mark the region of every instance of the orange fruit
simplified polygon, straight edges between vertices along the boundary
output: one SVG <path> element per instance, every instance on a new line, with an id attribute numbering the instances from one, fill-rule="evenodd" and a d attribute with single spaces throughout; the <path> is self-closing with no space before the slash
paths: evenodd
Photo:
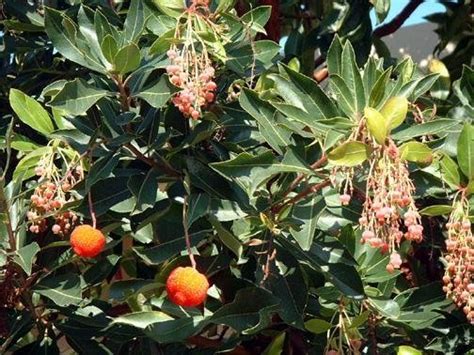
<path id="1" fill-rule="evenodd" d="M 87 257 L 91 258 L 96 256 L 101 253 L 104 248 L 106 241 L 105 237 L 101 231 L 89 225 L 81 225 L 76 227 L 73 231 L 71 235 L 70 242 L 73 249 L 76 254 L 82 257 Z"/>
<path id="2" fill-rule="evenodd" d="M 194 307 L 200 305 L 205 301 L 209 287 L 209 283 L 205 275 L 202 274 L 192 267 L 178 267 L 171 272 L 166 283 L 166 288 L 169 299 L 174 303 L 180 306 L 189 307 Z"/>

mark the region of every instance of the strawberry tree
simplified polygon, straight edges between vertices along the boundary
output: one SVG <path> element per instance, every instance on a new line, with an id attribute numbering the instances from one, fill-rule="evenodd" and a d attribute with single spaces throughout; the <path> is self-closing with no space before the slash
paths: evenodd
<path id="1" fill-rule="evenodd" d="M 213 0 L 52 1 L 45 3 L 5 0 L 2 39 L 4 46 L 2 58 L 9 82 L 2 79 L 0 209 L 0 353 L 75 353 L 84 354 L 139 353 L 330 354 L 454 354 L 467 352 L 473 346 L 474 302 L 474 253 L 471 204 L 474 185 L 473 71 L 462 53 L 443 61 L 435 59 L 423 70 L 410 57 L 392 58 L 380 38 L 402 25 L 394 22 L 372 29 L 369 13 L 373 8 L 379 21 L 385 18 L 391 1 L 324 1 L 317 5 L 294 2 Z M 395 21 L 399 21 L 422 2 L 412 1 Z M 289 35 L 283 47 L 275 42 L 282 31 Z M 451 58 L 467 65 L 453 68 Z M 323 17 L 311 18 L 316 8 Z M 377 54 L 369 54 L 373 42 Z M 466 9 L 461 3 L 451 9 Z"/>

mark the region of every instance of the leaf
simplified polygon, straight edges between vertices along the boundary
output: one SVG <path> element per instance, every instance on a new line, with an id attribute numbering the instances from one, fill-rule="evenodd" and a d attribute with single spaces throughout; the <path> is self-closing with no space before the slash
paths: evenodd
<path id="1" fill-rule="evenodd" d="M 341 73 L 341 66 L 342 68 L 341 61 L 342 51 L 343 49 L 341 41 L 337 33 L 334 37 L 332 42 L 329 48 L 327 56 L 327 62 L 330 75 L 331 74 L 335 74 L 340 75 Z"/>
<path id="2" fill-rule="evenodd" d="M 290 139 L 291 132 L 283 127 L 277 125 L 274 118 L 275 114 L 275 109 L 268 103 L 259 99 L 258 95 L 252 91 L 245 89 L 240 94 L 239 102 L 243 109 L 247 111 L 258 123 L 261 132 L 270 146 L 282 155 Z"/>
<path id="3" fill-rule="evenodd" d="M 243 248 L 242 244 L 239 239 L 232 234 L 232 233 L 222 226 L 222 225 L 216 218 L 210 217 L 209 221 L 214 228 L 218 236 L 222 243 L 236 255 L 238 259 L 242 256 Z"/>
<path id="4" fill-rule="evenodd" d="M 332 324 L 322 319 L 318 319 L 314 318 L 316 319 L 311 319 L 305 322 L 305 328 L 312 333 L 317 334 L 321 334 L 325 333 L 330 329 L 332 328 Z"/>
<path id="5" fill-rule="evenodd" d="M 458 166 L 454 160 L 444 153 L 439 163 L 440 171 L 443 179 L 451 188 L 458 189 L 461 184 L 461 180 L 460 171 Z"/>
<path id="6" fill-rule="evenodd" d="M 122 176 L 118 177 L 113 177 L 100 180 L 91 187 L 91 195 L 96 216 L 100 216 L 116 205 L 126 200 L 132 196 L 132 194 L 127 186 L 128 178 L 127 176 Z M 88 213 L 89 209 L 87 205 L 87 201 L 83 201 L 81 205 L 81 211 L 85 211 L 82 213 Z"/>
<path id="7" fill-rule="evenodd" d="M 404 144 L 400 147 L 401 159 L 423 164 L 430 164 L 433 158 L 432 151 L 428 146 L 422 143 L 412 141 L 414 142 L 408 142 Z"/>
<path id="8" fill-rule="evenodd" d="M 53 99 L 49 104 L 49 105 L 67 112 L 72 115 L 80 115 L 85 114 L 87 110 L 93 106 L 96 102 L 109 94 L 106 90 L 98 88 L 89 84 L 82 79 L 78 78 L 65 84 L 63 88 Z"/>
<path id="9" fill-rule="evenodd" d="M 36 284 L 32 289 L 35 292 L 50 299 L 59 306 L 77 305 L 82 302 L 81 281 L 79 275 L 70 273 L 71 274 L 65 274 L 58 276 L 47 277 Z"/>
<path id="10" fill-rule="evenodd" d="M 128 11 L 124 26 L 124 43 L 136 42 L 142 32 L 143 32 L 145 24 L 144 8 L 142 0 L 132 0 Z"/>
<path id="11" fill-rule="evenodd" d="M 284 248 L 292 253 L 297 259 L 306 261 L 312 267 L 322 272 L 331 283 L 345 295 L 349 298 L 356 299 L 360 299 L 364 298 L 364 290 L 362 282 L 358 273 L 354 266 L 356 264 L 348 252 L 342 246 L 342 245 L 333 239 L 330 241 L 324 241 L 321 246 L 314 242 L 310 251 L 306 252 L 293 243 L 281 235 L 278 240 Z"/>
<path id="12" fill-rule="evenodd" d="M 202 217 L 208 214 L 211 200 L 210 196 L 206 194 L 202 193 L 200 194 L 191 194 L 189 197 L 187 222 L 188 228 L 197 220 Z"/>
<path id="13" fill-rule="evenodd" d="M 431 216 L 437 216 L 446 215 L 450 214 L 453 209 L 454 208 L 450 205 L 433 205 L 424 208 L 418 212 L 422 215 Z"/>
<path id="14" fill-rule="evenodd" d="M 434 84 L 430 91 L 432 97 L 442 100 L 446 100 L 449 95 L 450 91 L 451 84 L 450 75 L 448 70 L 445 64 L 440 60 L 435 59 L 431 59 L 428 64 L 428 71 L 431 73 L 439 74 L 439 78 Z"/>
<path id="15" fill-rule="evenodd" d="M 187 338 L 201 330 L 207 323 L 207 319 L 201 316 L 200 316 L 168 320 L 152 323 L 145 328 L 145 334 L 150 338 L 159 343 L 171 343 L 183 341 Z"/>
<path id="16" fill-rule="evenodd" d="M 139 257 L 147 263 L 151 265 L 158 265 L 164 262 L 175 255 L 179 253 L 186 248 L 185 236 L 181 236 L 181 237 L 160 243 L 160 244 L 154 247 L 146 247 L 148 248 L 137 247 L 132 249 Z M 190 233 L 191 246 L 195 246 L 205 238 L 212 233 L 212 230 L 203 230 L 194 233 Z"/>
<path id="17" fill-rule="evenodd" d="M 54 127 L 51 118 L 47 112 L 37 101 L 23 93 L 23 92 L 14 88 L 10 89 L 9 97 L 10 105 L 20 120 L 41 134 L 48 135 L 54 131 Z"/>
<path id="18" fill-rule="evenodd" d="M 32 265 L 34 261 L 36 254 L 41 250 L 37 242 L 33 242 L 15 251 L 15 255 L 12 260 L 23 269 L 28 276 L 31 274 L 32 269 Z"/>
<path id="19" fill-rule="evenodd" d="M 237 293 L 233 302 L 223 306 L 213 314 L 209 321 L 216 324 L 226 324 L 242 334 L 253 334 L 268 326 L 271 320 L 271 315 L 279 310 L 280 307 L 279 300 L 269 292 L 261 288 L 252 287 L 239 290 Z"/>
<path id="20" fill-rule="evenodd" d="M 454 91 L 460 100 L 463 105 L 474 107 L 474 70 L 467 65 L 463 65 L 462 75 L 461 78 L 456 81 L 453 86 Z"/>
<path id="21" fill-rule="evenodd" d="M 104 56 L 108 62 L 112 64 L 119 49 L 118 50 L 118 45 L 115 39 L 112 35 L 108 34 L 104 37 L 104 38 L 101 44 L 101 50 Z"/>
<path id="22" fill-rule="evenodd" d="M 291 69 L 287 66 L 281 64 L 280 69 L 288 76 L 289 80 L 281 75 L 270 75 L 269 78 L 273 80 L 280 96 L 282 96 L 286 104 L 296 107 L 302 112 L 301 121 L 310 126 L 314 126 L 316 120 L 335 117 L 339 115 L 334 104 L 315 81 Z M 274 106 L 278 108 L 279 105 Z"/>
<path id="23" fill-rule="evenodd" d="M 93 185 L 98 181 L 109 177 L 112 172 L 119 162 L 120 156 L 119 154 L 112 154 L 103 157 L 96 161 L 92 165 L 87 177 L 85 184 L 86 191 L 88 191 L 92 185 Z"/>
<path id="24" fill-rule="evenodd" d="M 356 141 L 351 141 L 342 144 L 328 153 L 328 161 L 335 165 L 351 166 L 355 166 L 360 164 L 364 162 L 369 157 L 370 153 L 370 148 L 363 143 Z"/>
<path id="25" fill-rule="evenodd" d="M 280 50 L 280 46 L 274 42 L 269 40 L 261 40 L 253 42 L 253 45 L 247 44 L 235 48 L 229 49 L 227 54 L 228 58 L 226 65 L 229 69 L 240 75 L 246 75 L 247 70 L 248 70 L 255 65 L 255 70 L 259 71 L 268 68 L 273 64 L 273 60 L 278 54 Z"/>
<path id="26" fill-rule="evenodd" d="M 241 153 L 234 158 L 226 161 L 209 164 L 209 166 L 227 179 L 236 181 L 239 186 L 251 196 L 261 185 L 275 174 L 287 172 L 291 172 L 302 173 L 312 175 L 313 171 L 304 166 L 292 163 L 293 164 L 278 163 L 270 150 L 260 154 L 261 155 L 254 156 L 248 153 Z"/>
<path id="27" fill-rule="evenodd" d="M 90 48 L 85 45 L 86 41 L 78 42 L 78 29 L 76 24 L 66 14 L 46 6 L 45 11 L 45 29 L 49 39 L 53 42 L 54 48 L 60 52 L 64 57 L 74 62 L 93 70 L 104 74 L 106 71 L 102 64 L 91 52 Z"/>
<path id="28" fill-rule="evenodd" d="M 382 115 L 386 120 L 390 129 L 393 129 L 397 127 L 402 124 L 405 119 L 407 115 L 408 109 L 408 102 L 406 98 L 401 96 L 397 96 L 389 99 L 384 105 L 380 111 Z"/>
<path id="29" fill-rule="evenodd" d="M 270 17 L 271 13 L 271 6 L 259 6 L 244 14 L 240 19 L 241 21 L 247 25 L 248 25 L 249 29 L 258 33 L 266 33 L 264 27 L 268 21 Z"/>
<path id="30" fill-rule="evenodd" d="M 306 251 L 309 250 L 312 244 L 317 226 L 318 217 L 324 209 L 326 205 L 322 196 L 313 196 L 309 198 L 301 201 L 294 205 L 291 216 L 302 223 L 299 230 L 293 229 L 290 231 L 292 236 L 298 243 L 302 249 Z"/>
<path id="31" fill-rule="evenodd" d="M 217 7 L 215 11 L 217 13 L 224 13 L 231 10 L 234 6 L 235 6 L 236 0 L 219 0 L 218 3 Z"/>
<path id="32" fill-rule="evenodd" d="M 369 106 L 372 107 L 378 108 L 384 98 L 386 89 L 389 83 L 392 72 L 392 67 L 387 68 L 383 73 L 377 80 L 371 89 L 369 100 Z"/>
<path id="33" fill-rule="evenodd" d="M 457 158 L 459 166 L 464 175 L 470 180 L 474 179 L 474 126 L 470 124 L 465 124 L 462 130 L 458 140 L 457 149 Z"/>
<path id="34" fill-rule="evenodd" d="M 449 129 L 454 127 L 460 124 L 456 121 L 451 119 L 436 119 L 436 120 L 412 126 L 394 133 L 391 135 L 393 139 L 402 141 L 422 136 L 429 135 L 434 135 L 443 136 L 451 132 Z"/>
<path id="35" fill-rule="evenodd" d="M 400 306 L 394 301 L 390 299 L 387 300 L 383 299 L 370 298 L 369 301 L 372 306 L 383 316 L 388 318 L 395 319 L 399 317 L 400 315 Z"/>
<path id="36" fill-rule="evenodd" d="M 377 18 L 377 23 L 379 24 L 383 22 L 387 16 L 389 12 L 391 3 L 391 0 L 370 0 L 370 1 L 374 6 Z"/>
<path id="37" fill-rule="evenodd" d="M 184 0 L 153 0 L 153 2 L 163 14 L 176 18 L 183 14 L 183 13 L 186 9 Z"/>
<path id="38" fill-rule="evenodd" d="M 336 96 L 338 105 L 343 112 L 349 117 L 353 117 L 357 111 L 356 105 L 353 94 L 350 89 L 340 75 L 332 74 L 330 76 L 330 87 Z"/>
<path id="39" fill-rule="evenodd" d="M 366 119 L 367 126 L 371 135 L 372 135 L 379 144 L 384 144 L 387 137 L 388 131 L 388 127 L 386 119 L 376 110 L 370 107 L 366 107 L 364 110 L 364 114 Z"/>
<path id="40" fill-rule="evenodd" d="M 145 311 L 141 312 L 136 312 L 127 314 L 114 318 L 111 325 L 116 324 L 120 324 L 129 325 L 139 329 L 144 329 L 151 324 L 166 321 L 173 320 L 173 318 L 162 312 L 156 311 Z"/>
<path id="41" fill-rule="evenodd" d="M 423 352 L 414 348 L 410 346 L 404 345 L 400 345 L 402 346 L 399 346 L 397 351 L 397 355 L 423 355 Z"/>
<path id="42" fill-rule="evenodd" d="M 126 74 L 135 70 L 140 66 L 141 57 L 140 55 L 140 51 L 137 45 L 132 43 L 123 47 L 119 50 L 115 56 L 114 61 L 114 69 L 121 74 Z"/>
<path id="43" fill-rule="evenodd" d="M 286 336 L 286 332 L 283 331 L 275 337 L 265 350 L 262 355 L 280 355 L 283 353 L 284 349 L 285 340 Z"/>
<path id="44" fill-rule="evenodd" d="M 424 94 L 431 89 L 431 88 L 437 80 L 439 78 L 439 74 L 434 73 L 436 74 L 430 74 L 424 77 L 417 79 L 416 84 L 411 93 L 409 93 L 409 100 L 413 102 L 417 100 L 420 96 Z"/>
<path id="45" fill-rule="evenodd" d="M 166 76 L 167 75 L 162 75 L 157 83 L 150 86 L 133 95 L 143 99 L 154 108 L 162 108 L 168 102 L 172 95 L 174 91 Z"/>
<path id="46" fill-rule="evenodd" d="M 359 69 L 357 65 L 354 50 L 349 40 L 344 45 L 342 53 L 341 70 L 341 76 L 347 86 L 351 92 L 353 99 L 354 114 L 357 113 L 361 113 L 366 105 L 365 91 Z"/>
<path id="47" fill-rule="evenodd" d="M 291 325 L 300 329 L 304 329 L 304 323 L 303 318 L 308 299 L 308 285 L 298 260 L 286 250 L 279 248 L 277 252 L 277 267 L 281 265 L 278 272 L 271 276 L 270 288 L 272 294 L 280 299 L 281 303 L 286 305 L 280 309 L 278 313 L 285 323 Z"/>
<path id="48" fill-rule="evenodd" d="M 145 176 L 141 175 L 132 176 L 127 184 L 137 200 L 136 207 L 137 210 L 142 211 L 155 205 L 157 195 L 158 187 L 158 172 L 152 168 L 148 172 Z"/>

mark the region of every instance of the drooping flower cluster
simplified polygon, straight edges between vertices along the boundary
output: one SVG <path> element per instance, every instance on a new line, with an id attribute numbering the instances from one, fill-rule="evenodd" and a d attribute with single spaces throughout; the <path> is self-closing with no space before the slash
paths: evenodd
<path id="1" fill-rule="evenodd" d="M 444 285 L 443 289 L 450 298 L 455 302 L 457 306 L 462 308 L 468 320 L 474 325 L 474 240 L 471 223 L 469 219 L 469 202 L 463 192 L 460 200 L 455 199 L 448 223 L 446 224 L 448 231 L 448 238 L 446 242 L 447 255 L 445 255 L 447 265 L 443 279 Z"/>
<path id="2" fill-rule="evenodd" d="M 35 172 L 38 177 L 38 185 L 30 198 L 30 208 L 27 214 L 27 218 L 30 223 L 29 231 L 37 234 L 45 231 L 48 227 L 48 217 L 54 218 L 54 223 L 51 227 L 51 231 L 55 234 L 62 235 L 69 233 L 78 219 L 75 213 L 71 211 L 62 211 L 63 206 L 68 202 L 72 201 L 73 197 L 70 192 L 71 188 L 83 179 L 83 169 L 77 156 L 71 161 L 66 161 L 64 155 L 58 154 L 53 150 L 51 150 L 41 158 L 35 170 Z M 63 162 L 66 166 L 66 173 L 63 175 L 60 169 L 56 166 L 55 161 L 59 157 L 63 158 Z"/>
<path id="3" fill-rule="evenodd" d="M 383 253 L 390 252 L 390 260 L 386 270 L 391 271 L 399 269 L 402 262 L 400 255 L 396 252 L 396 248 L 404 238 L 411 241 L 421 242 L 423 235 L 423 229 L 418 211 L 413 198 L 414 186 L 410 178 L 406 162 L 402 161 L 397 147 L 391 140 L 387 146 L 381 146 L 375 151 L 370 163 L 370 169 L 367 180 L 367 192 L 362 215 L 359 222 L 363 231 L 361 242 L 366 243 L 375 248 L 380 248 Z"/>
<path id="4" fill-rule="evenodd" d="M 173 98 L 174 105 L 182 112 L 185 117 L 196 120 L 202 117 L 202 109 L 214 101 L 215 97 L 216 83 L 214 82 L 215 70 L 204 49 L 200 54 L 194 50 L 194 46 L 186 45 L 179 49 L 176 47 L 171 48 L 167 53 L 171 63 L 166 69 L 170 79 L 171 83 L 181 89 Z"/>

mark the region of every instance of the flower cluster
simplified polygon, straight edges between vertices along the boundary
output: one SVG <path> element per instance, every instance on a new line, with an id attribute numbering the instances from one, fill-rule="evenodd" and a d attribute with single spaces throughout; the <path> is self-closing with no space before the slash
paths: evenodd
<path id="1" fill-rule="evenodd" d="M 363 231 L 361 242 L 366 243 L 375 248 L 380 248 L 382 252 L 391 252 L 390 261 L 387 267 L 388 272 L 399 268 L 402 263 L 400 255 L 396 251 L 403 238 L 412 241 L 421 242 L 423 235 L 423 229 L 420 216 L 414 202 L 413 193 L 415 188 L 409 176 L 407 165 L 400 157 L 398 149 L 392 141 L 389 145 L 379 147 L 370 163 L 370 169 L 367 181 L 367 193 L 362 215 L 359 222 Z"/>
<path id="2" fill-rule="evenodd" d="M 52 233 L 62 236 L 69 233 L 78 219 L 75 213 L 71 211 L 62 211 L 63 206 L 68 202 L 72 201 L 73 197 L 70 192 L 71 188 L 76 184 L 83 179 L 83 170 L 80 165 L 68 168 L 64 176 L 54 163 L 56 156 L 54 153 L 44 155 L 35 169 L 35 172 L 38 177 L 38 185 L 30 198 L 30 208 L 27 214 L 27 218 L 30 223 L 29 231 L 37 234 L 45 231 L 48 227 L 48 217 L 54 218 L 54 223 L 51 228 Z"/>
<path id="3" fill-rule="evenodd" d="M 217 86 L 214 81 L 215 71 L 206 53 L 197 53 L 191 48 L 185 46 L 180 50 L 176 47 L 170 49 L 167 53 L 171 63 L 166 69 L 170 79 L 171 83 L 182 89 L 173 97 L 173 104 L 182 112 L 185 117 L 190 117 L 195 120 L 199 119 L 202 114 L 202 108 L 213 102 L 215 98 L 215 91 Z"/>
<path id="4" fill-rule="evenodd" d="M 191 5 L 197 7 L 199 6 L 204 7 L 208 7 L 210 2 L 210 0 L 192 0 L 191 3 Z"/>
<path id="5" fill-rule="evenodd" d="M 447 255 L 445 257 L 447 264 L 446 270 L 443 279 L 444 285 L 443 289 L 450 298 L 455 302 L 458 307 L 462 307 L 465 314 L 470 323 L 474 325 L 474 236 L 473 238 L 471 223 L 469 219 L 469 201 L 463 194 L 460 201 L 455 200 L 449 220 L 447 224 L 448 234 L 448 238 L 446 242 Z"/>

